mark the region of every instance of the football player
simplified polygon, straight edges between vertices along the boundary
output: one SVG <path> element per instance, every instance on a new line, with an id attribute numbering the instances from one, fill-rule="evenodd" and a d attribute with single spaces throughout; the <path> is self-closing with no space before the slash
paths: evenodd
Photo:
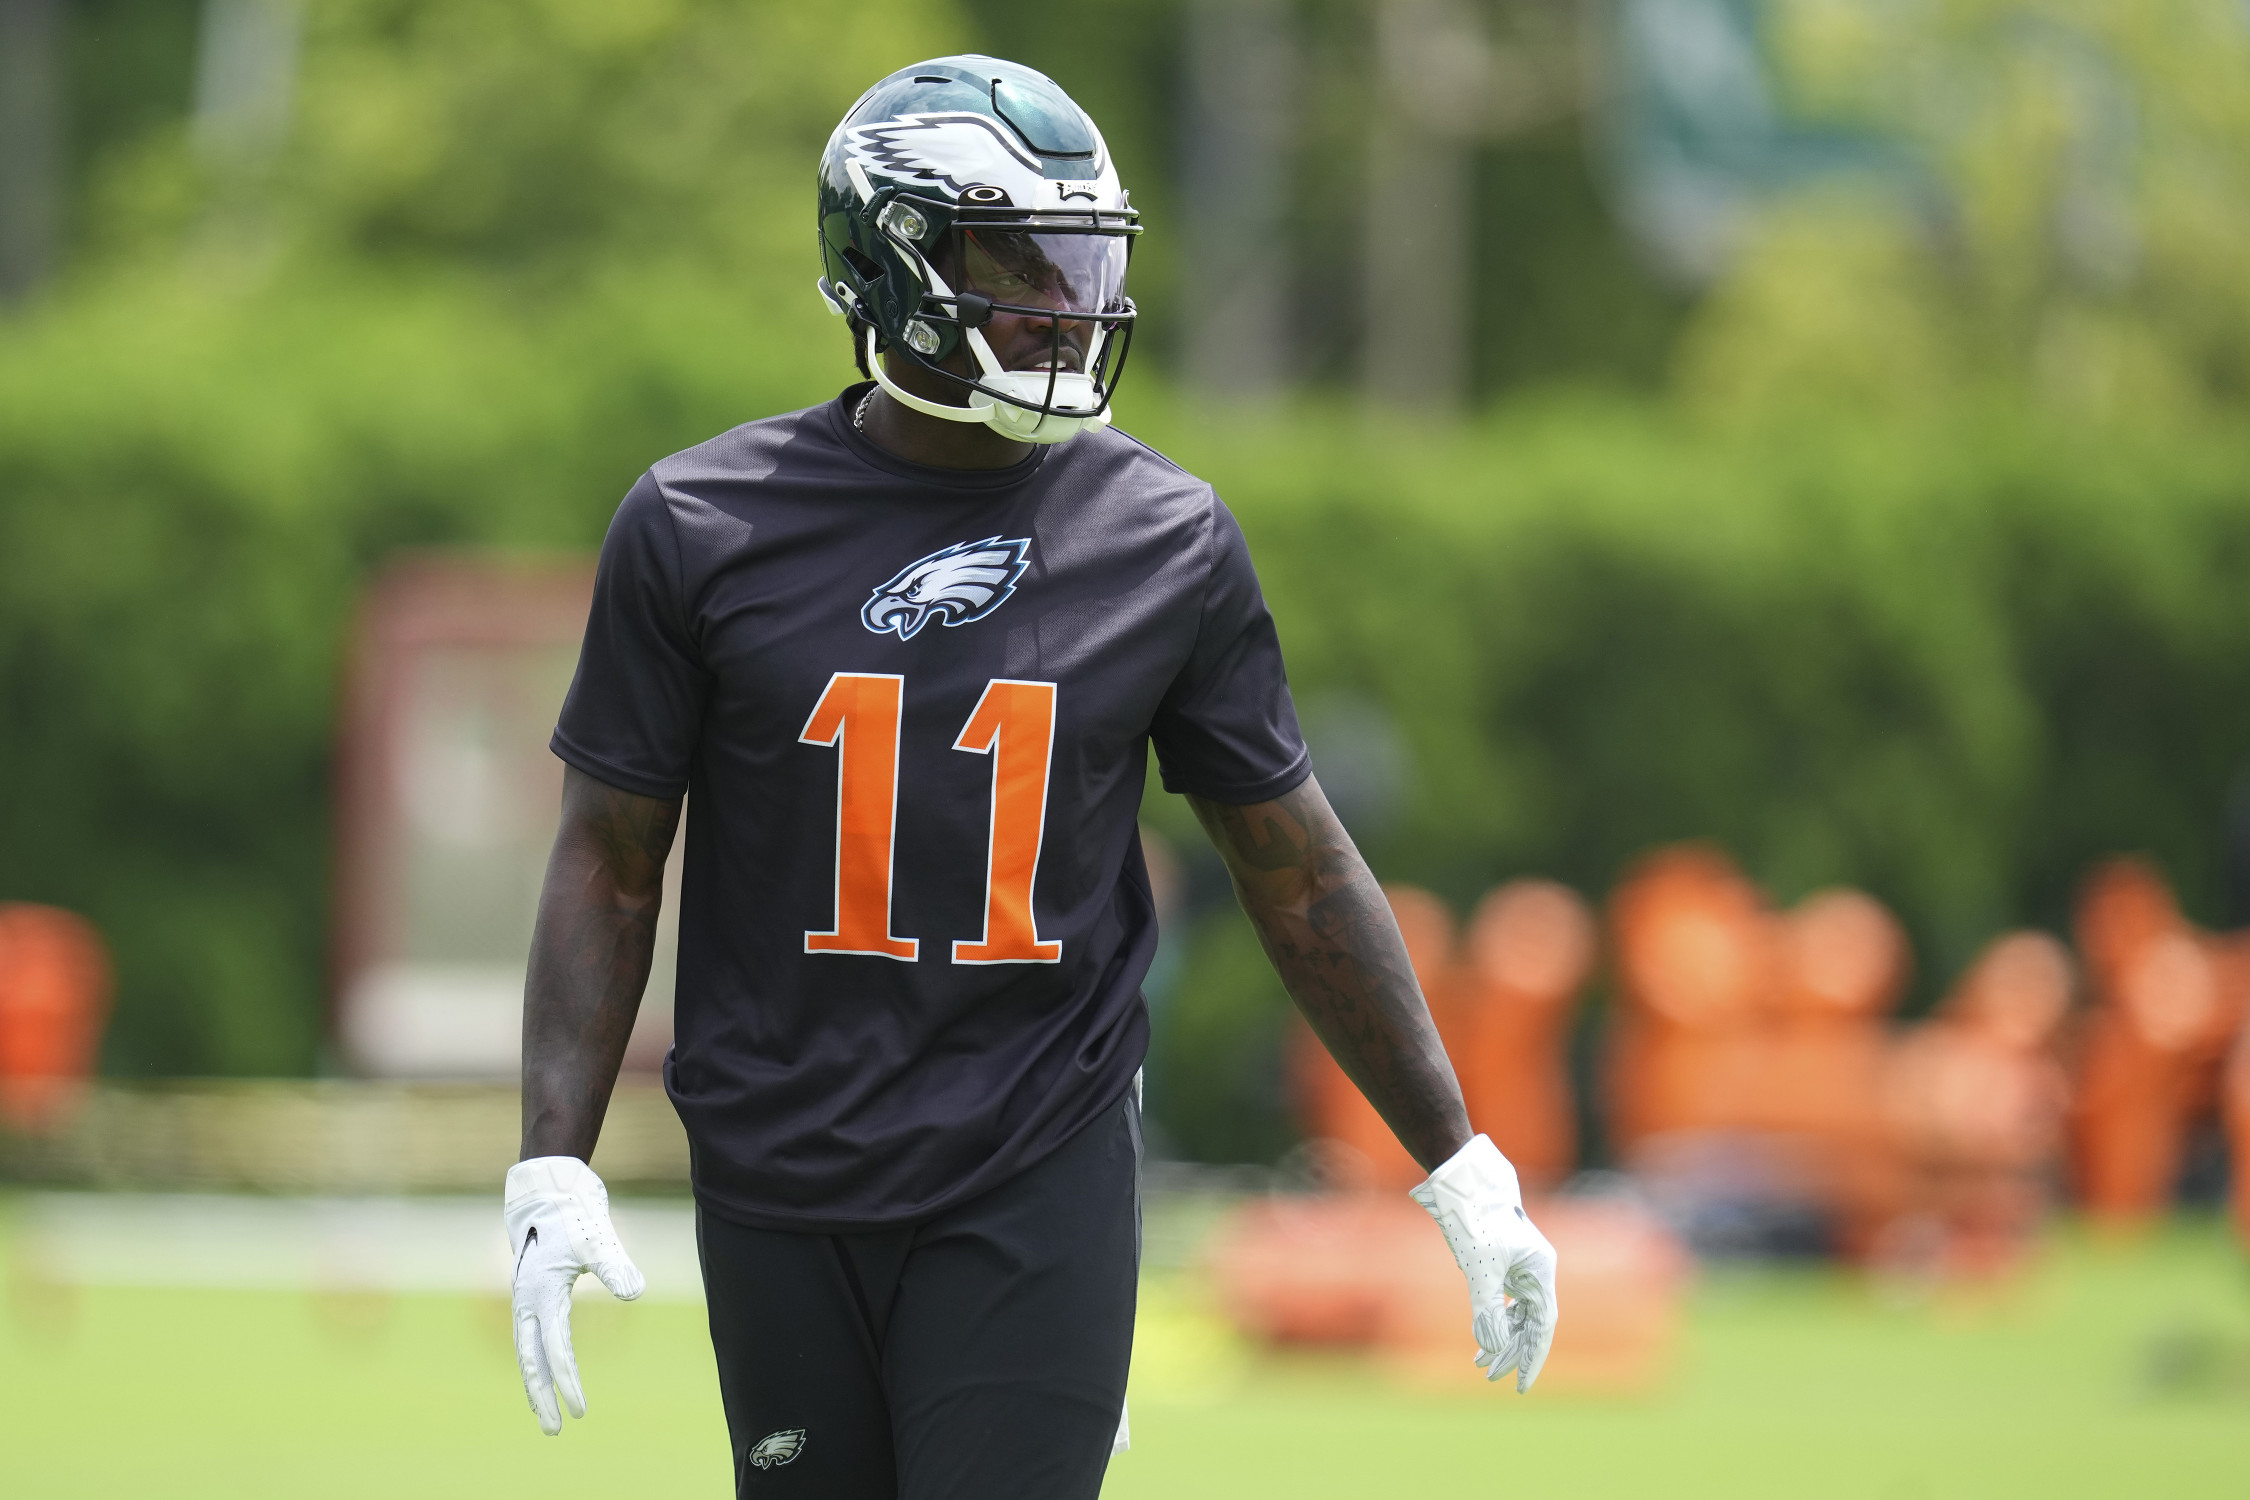
<path id="1" fill-rule="evenodd" d="M 524 1156 L 506 1181 L 518 1359 L 542 1429 L 586 1408 L 568 1334 L 571 1286 L 589 1272 L 624 1299 L 642 1290 L 589 1162 L 648 973 L 665 861 L 689 798 L 673 1045 L 664 1074 L 691 1145 L 699 1250 L 739 1494 L 1091 1498 L 1120 1446 L 1136 1290 L 1145 975 L 1157 937 L 1136 819 L 1151 744 L 1167 787 L 1191 800 L 1296 1005 L 1430 1176 L 1417 1190 L 1469 1278 L 1477 1362 L 1530 1387 L 1555 1327 L 1554 1252 L 1524 1215 L 1512 1166 L 1471 1125 L 1384 897 L 1310 773 L 1271 621 L 1239 529 L 1210 487 L 1107 424 L 1135 321 L 1124 278 L 1138 221 L 1093 122 L 1047 77 L 1003 60 L 961 55 L 917 64 L 875 84 L 835 130 L 819 168 L 820 295 L 845 324 L 866 380 L 816 408 L 748 424 L 655 465 L 625 497 L 605 541 L 582 655 L 552 743 L 567 766 L 563 814 L 540 905 L 524 1013 Z"/>

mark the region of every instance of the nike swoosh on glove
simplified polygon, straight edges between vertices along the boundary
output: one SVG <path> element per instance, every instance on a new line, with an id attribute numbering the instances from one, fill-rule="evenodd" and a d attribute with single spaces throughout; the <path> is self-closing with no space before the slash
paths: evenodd
<path id="1" fill-rule="evenodd" d="M 1486 1135 L 1479 1134 L 1409 1193 L 1437 1222 L 1470 1286 L 1473 1333 L 1480 1350 L 1475 1360 L 1493 1381 L 1513 1367 L 1519 1393 L 1529 1391 L 1547 1358 L 1557 1320 L 1556 1251 L 1524 1213 L 1516 1170 Z"/>
<path id="2" fill-rule="evenodd" d="M 557 1401 L 575 1417 L 584 1417 L 586 1405 L 573 1351 L 569 1319 L 573 1289 L 580 1275 L 592 1273 L 621 1301 L 640 1297 L 646 1280 L 626 1254 L 611 1223 L 605 1185 L 587 1164 L 573 1157 L 555 1156 L 519 1161 L 506 1176 L 504 1215 L 514 1262 L 512 1293 L 515 1345 L 527 1397 L 544 1433 L 556 1436 L 563 1425 Z"/>

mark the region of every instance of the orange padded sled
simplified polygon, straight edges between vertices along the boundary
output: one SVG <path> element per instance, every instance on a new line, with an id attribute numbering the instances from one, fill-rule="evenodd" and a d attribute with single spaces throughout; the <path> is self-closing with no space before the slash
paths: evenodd
<path id="1" fill-rule="evenodd" d="M 1207 1258 L 1222 1309 L 1235 1327 L 1263 1342 L 1373 1348 L 1401 1374 L 1465 1386 L 1478 1378 L 1466 1285 L 1434 1224 L 1404 1195 L 1334 1194 L 1259 1198 L 1237 1209 L 1215 1234 Z M 1651 1214 L 1628 1200 L 1549 1199 L 1533 1202 L 1532 1213 L 1559 1253 L 1558 1297 L 1564 1313 L 1540 1389 L 1631 1389 L 1647 1385 L 1662 1375 L 1677 1337 L 1680 1295 L 1690 1266 L 1683 1247 Z"/>

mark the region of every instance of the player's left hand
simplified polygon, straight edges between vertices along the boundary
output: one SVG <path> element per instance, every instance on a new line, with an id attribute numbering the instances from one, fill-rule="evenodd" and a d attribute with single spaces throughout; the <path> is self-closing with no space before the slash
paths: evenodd
<path id="1" fill-rule="evenodd" d="M 1494 1381 L 1513 1367 L 1519 1393 L 1529 1391 L 1546 1360 L 1557 1322 L 1556 1251 L 1524 1213 L 1516 1170 L 1486 1135 L 1479 1134 L 1410 1193 L 1436 1220 L 1470 1286 L 1473 1332 L 1480 1349 L 1475 1361 Z"/>
<path id="2" fill-rule="evenodd" d="M 573 1290 L 580 1274 L 593 1273 L 619 1300 L 634 1300 L 645 1290 L 645 1279 L 622 1248 L 610 1219 L 605 1186 L 588 1165 L 574 1157 L 552 1156 L 518 1162 L 507 1174 L 504 1212 L 514 1264 L 512 1297 L 515 1344 L 527 1397 L 544 1433 L 556 1436 L 563 1425 L 556 1397 L 573 1417 L 584 1417 L 586 1406 L 572 1345 L 569 1318 Z"/>

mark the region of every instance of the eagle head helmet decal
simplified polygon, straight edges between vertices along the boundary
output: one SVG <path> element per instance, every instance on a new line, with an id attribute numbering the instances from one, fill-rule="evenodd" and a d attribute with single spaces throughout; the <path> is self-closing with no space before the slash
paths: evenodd
<path id="1" fill-rule="evenodd" d="M 894 633 L 902 640 L 910 639 L 933 619 L 951 628 L 985 618 L 1007 600 L 1028 566 L 1029 540 L 994 537 L 951 545 L 910 564 L 872 594 L 860 612 L 864 625 L 875 633 Z"/>
<path id="2" fill-rule="evenodd" d="M 998 186 L 1008 193 L 1008 201 L 1022 207 L 1059 206 L 1066 186 L 1086 191 L 1081 183 L 1049 183 L 1040 160 L 1024 149 L 997 120 L 973 112 L 916 113 L 846 129 L 849 158 L 862 169 L 912 186 L 935 185 L 956 199 L 974 185 Z"/>
<path id="3" fill-rule="evenodd" d="M 761 1439 L 746 1455 L 747 1463 L 762 1471 L 790 1463 L 803 1451 L 807 1434 L 805 1429 L 792 1429 L 775 1432 Z"/>

